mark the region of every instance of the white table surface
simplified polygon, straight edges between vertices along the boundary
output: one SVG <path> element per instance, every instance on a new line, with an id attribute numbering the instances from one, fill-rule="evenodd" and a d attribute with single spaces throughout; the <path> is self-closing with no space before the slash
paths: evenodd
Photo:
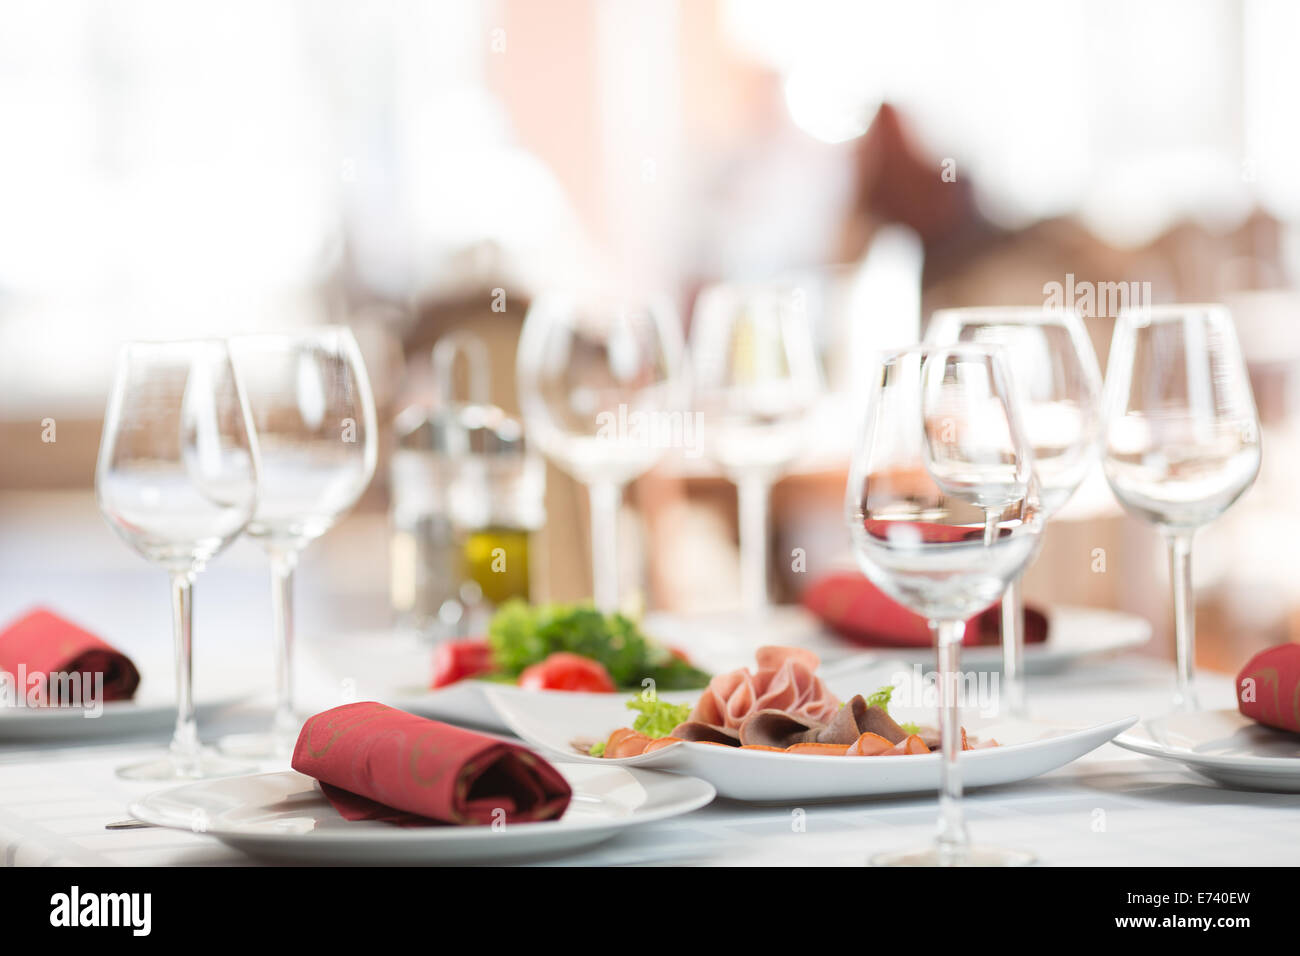
<path id="1" fill-rule="evenodd" d="M 965 803 L 973 836 L 977 841 L 1031 849 L 1049 865 L 1137 866 L 1300 865 L 1300 796 L 1230 790 L 1202 779 L 1174 764 L 1133 754 L 1109 744 L 1069 766 L 1021 784 L 969 793 Z M 86 748 L 26 749 L 0 746 L 0 863 L 7 865 L 244 865 L 254 861 L 206 836 L 160 829 L 106 831 L 105 824 L 127 818 L 126 804 L 157 786 L 117 779 L 113 768 L 157 752 L 158 741 Z M 753 807 L 724 799 L 690 815 L 632 830 L 591 849 L 550 859 L 561 865 L 718 864 L 855 865 L 880 850 L 920 844 L 931 839 L 936 809 L 931 795 L 792 807 Z M 1032 682 L 1036 715 L 1087 720 L 1136 712 L 1159 713 L 1170 692 L 1170 668 L 1130 655 Z M 1201 681 L 1208 706 L 1231 701 L 1230 680 L 1219 675 Z"/>

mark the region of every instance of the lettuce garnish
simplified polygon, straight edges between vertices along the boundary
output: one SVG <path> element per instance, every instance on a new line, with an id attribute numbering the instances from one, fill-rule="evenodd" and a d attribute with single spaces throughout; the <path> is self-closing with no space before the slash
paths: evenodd
<path id="1" fill-rule="evenodd" d="M 897 689 L 896 685 L 887 685 L 877 690 L 865 699 L 867 706 L 878 706 L 887 713 L 893 693 Z M 898 725 L 909 735 L 919 733 L 919 728 L 917 724 L 909 722 Z"/>
<path id="2" fill-rule="evenodd" d="M 648 700 L 639 695 L 626 703 L 627 708 L 638 712 L 631 729 L 657 739 L 671 735 L 673 729 L 688 719 L 691 709 L 690 705 L 677 705 L 657 698 Z"/>

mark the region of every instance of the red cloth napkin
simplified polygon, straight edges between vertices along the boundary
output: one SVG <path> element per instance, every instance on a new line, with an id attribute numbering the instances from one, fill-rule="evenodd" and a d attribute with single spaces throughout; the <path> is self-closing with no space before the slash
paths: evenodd
<path id="1" fill-rule="evenodd" d="M 855 572 L 836 572 L 828 575 L 808 588 L 802 598 L 802 604 L 839 635 L 852 642 L 868 646 L 903 647 L 930 647 L 933 641 L 926 619 L 890 599 L 863 575 Z M 969 646 L 1001 644 L 1000 602 L 983 611 L 968 621 L 963 644 Z M 1025 643 L 1037 643 L 1046 640 L 1047 616 L 1032 608 L 1025 608 Z"/>
<path id="2" fill-rule="evenodd" d="M 1239 710 L 1241 714 L 1262 724 L 1300 734 L 1300 644 L 1288 643 L 1264 650 L 1250 659 L 1237 676 L 1237 693 Z"/>
<path id="3" fill-rule="evenodd" d="M 572 789 L 556 769 L 540 757 L 517 745 L 403 712 L 375 702 L 359 702 L 336 707 L 309 718 L 300 733 L 291 762 L 293 769 L 316 778 L 329 802 L 348 820 L 377 820 L 414 826 L 435 821 L 456 824 L 489 824 L 503 818 L 506 823 L 548 820 L 560 817 L 569 804 Z"/>
<path id="4" fill-rule="evenodd" d="M 54 673 L 80 673 L 93 682 L 95 674 L 103 674 L 103 701 L 129 700 L 134 694 L 140 681 L 138 670 L 129 658 L 93 634 L 48 610 L 38 607 L 12 623 L 0 633 L 0 671 L 11 673 L 17 681 L 21 670 L 29 678 L 36 673 L 44 676 Z M 19 694 L 25 694 L 30 686 L 16 688 Z"/>

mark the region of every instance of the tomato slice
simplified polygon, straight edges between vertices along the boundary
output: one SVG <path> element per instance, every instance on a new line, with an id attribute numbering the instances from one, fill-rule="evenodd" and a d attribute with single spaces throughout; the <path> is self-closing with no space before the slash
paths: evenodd
<path id="1" fill-rule="evenodd" d="M 613 693 L 616 688 L 606 669 L 598 661 L 568 652 L 556 652 L 544 660 L 524 670 L 519 679 L 519 686 L 533 690 L 559 690 Z"/>
<path id="2" fill-rule="evenodd" d="M 485 672 L 492 670 L 491 651 L 485 639 L 466 639 L 440 644 L 435 650 L 433 660 L 433 676 L 430 688 L 436 689 Z"/>

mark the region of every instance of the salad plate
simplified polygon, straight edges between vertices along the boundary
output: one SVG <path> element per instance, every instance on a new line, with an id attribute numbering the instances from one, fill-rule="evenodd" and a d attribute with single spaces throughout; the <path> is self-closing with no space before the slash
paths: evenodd
<path id="1" fill-rule="evenodd" d="M 592 764 L 669 770 L 698 777 L 711 783 L 721 796 L 756 803 L 828 800 L 937 791 L 940 773 L 939 753 L 876 758 L 780 753 L 681 741 L 633 757 L 612 758 L 583 755 L 573 747 L 574 740 L 600 738 L 630 721 L 624 699 L 604 694 L 601 700 L 579 699 L 578 695 L 503 693 L 501 688 L 488 688 L 484 692 L 511 731 L 532 745 L 565 759 Z M 1101 746 L 1137 722 L 1136 715 L 1088 726 L 987 718 L 964 713 L 962 724 L 983 740 L 995 739 L 999 746 L 965 752 L 961 756 L 963 783 L 969 788 L 1015 783 L 1057 769 Z M 898 719 L 923 716 L 924 712 L 898 707 Z M 679 693 L 662 698 L 689 698 Z"/>
<path id="2" fill-rule="evenodd" d="M 707 805 L 715 796 L 714 788 L 704 781 L 681 775 L 613 766 L 570 764 L 556 764 L 573 789 L 573 800 L 560 820 L 492 826 L 453 826 L 401 827 L 375 821 L 346 821 L 330 806 L 313 778 L 291 771 L 204 781 L 149 795 L 129 807 L 134 818 L 148 824 L 207 835 L 261 860 L 318 864 L 415 864 L 488 862 L 571 851 L 604 841 L 625 829 L 684 814 Z"/>
<path id="3" fill-rule="evenodd" d="M 1146 720 L 1115 739 L 1116 745 L 1135 752 L 1181 763 L 1196 773 L 1232 788 L 1300 793 L 1300 736 L 1264 726 L 1242 715 L 1235 708 L 1172 714 Z"/>

